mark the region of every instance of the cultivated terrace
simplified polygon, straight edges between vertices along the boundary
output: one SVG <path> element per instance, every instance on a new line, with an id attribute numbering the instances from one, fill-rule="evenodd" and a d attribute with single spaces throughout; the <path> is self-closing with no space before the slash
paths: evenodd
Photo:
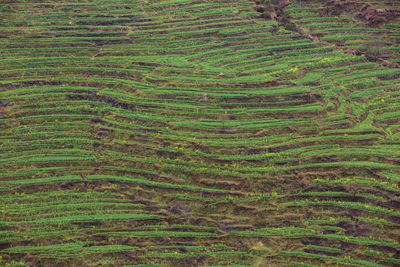
<path id="1" fill-rule="evenodd" d="M 0 266 L 16 267 L 51 266 L 232 266 L 347 266 L 400 267 L 400 0 L 175 0 L 0 0 Z"/>

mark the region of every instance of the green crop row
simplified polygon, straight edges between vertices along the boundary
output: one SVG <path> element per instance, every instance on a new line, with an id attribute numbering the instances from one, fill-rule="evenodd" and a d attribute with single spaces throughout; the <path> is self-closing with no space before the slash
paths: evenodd
<path id="1" fill-rule="evenodd" d="M 127 214 L 123 213 L 119 214 L 116 214 L 105 214 L 83 215 L 77 215 L 60 217 L 46 218 L 34 220 L 10 221 L 0 221 L 0 225 L 6 226 L 15 225 L 35 225 L 46 224 L 44 225 L 53 224 L 65 224 L 83 222 L 89 222 L 117 220 L 139 220 L 158 219 L 162 217 L 157 215 L 141 214 Z"/>
<path id="2" fill-rule="evenodd" d="M 104 180 L 115 181 L 131 183 L 143 184 L 144 185 L 161 187 L 168 188 L 184 189 L 196 191 L 215 192 L 223 193 L 227 193 L 230 191 L 225 190 L 210 188 L 205 188 L 197 186 L 180 184 L 172 184 L 164 182 L 159 182 L 143 179 L 145 178 L 138 178 L 128 177 L 126 176 L 122 177 L 107 175 L 89 175 L 91 176 L 87 176 L 87 180 Z"/>
<path id="3" fill-rule="evenodd" d="M 336 206 L 346 208 L 363 210 L 366 211 L 376 213 L 386 214 L 396 216 L 400 216 L 400 212 L 399 212 L 395 210 L 381 207 L 368 204 L 359 202 L 339 201 L 326 201 L 322 200 L 318 201 L 302 200 L 294 200 L 296 201 L 280 203 L 280 205 L 285 206 L 294 206 L 319 205 Z"/>
<path id="4" fill-rule="evenodd" d="M 182 232 L 174 231 L 138 231 L 134 232 L 109 232 L 105 234 L 112 235 L 121 235 L 129 237 L 216 237 L 219 235 L 218 234 L 206 232 L 190 232 L 186 231 Z"/>
<path id="5" fill-rule="evenodd" d="M 372 267 L 385 267 L 385 265 L 382 265 L 377 263 L 364 260 L 356 259 L 351 258 L 350 256 L 342 258 L 317 254 L 303 252 L 301 251 L 280 251 L 279 250 L 278 255 L 285 256 L 291 256 L 302 257 L 319 259 L 324 261 L 325 262 L 331 262 L 349 264 L 353 264 L 361 266 Z"/>
<path id="6" fill-rule="evenodd" d="M 9 253 L 40 253 L 44 255 L 54 256 L 66 254 L 65 256 L 69 256 L 74 257 L 94 253 L 107 253 L 116 252 L 137 250 L 139 248 L 130 246 L 122 245 L 113 245 L 91 246 L 84 246 L 86 242 L 78 242 L 74 243 L 70 243 L 54 245 L 40 246 L 17 246 L 6 249 L 4 252 Z"/>

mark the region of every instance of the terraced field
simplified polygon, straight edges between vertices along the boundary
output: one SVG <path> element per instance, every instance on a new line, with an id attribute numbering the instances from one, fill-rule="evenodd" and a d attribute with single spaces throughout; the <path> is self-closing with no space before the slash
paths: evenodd
<path id="1" fill-rule="evenodd" d="M 225 1 L 149 0 L 1 0 L 0 8 L 0 265 L 13 266 L 400 266 L 400 2 L 396 0 L 339 1 L 335 0 L 264 0 L 258 3 L 247 0 Z"/>

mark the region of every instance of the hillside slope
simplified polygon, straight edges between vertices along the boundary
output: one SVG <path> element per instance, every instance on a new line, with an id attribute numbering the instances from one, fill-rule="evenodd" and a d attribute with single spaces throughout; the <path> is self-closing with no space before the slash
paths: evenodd
<path id="1" fill-rule="evenodd" d="M 0 262 L 25 266 L 399 266 L 400 262 L 400 92 L 400 1 L 278 0 L 255 2 L 247 0 L 224 1 L 149 0 L 47 0 L 3 0 L 0 8 Z"/>

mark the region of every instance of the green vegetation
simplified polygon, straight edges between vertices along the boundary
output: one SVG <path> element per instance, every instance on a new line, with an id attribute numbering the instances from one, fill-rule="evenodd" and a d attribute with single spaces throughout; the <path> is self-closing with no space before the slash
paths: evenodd
<path id="1" fill-rule="evenodd" d="M 130 0 L 62 1 L 4 0 L 0 7 L 0 68 L 0 266 L 339 266 L 398 266 L 399 262 L 400 102 L 400 39 L 399 1 L 318 1 L 292 0 L 287 4 L 276 0 L 248 1 Z"/>

